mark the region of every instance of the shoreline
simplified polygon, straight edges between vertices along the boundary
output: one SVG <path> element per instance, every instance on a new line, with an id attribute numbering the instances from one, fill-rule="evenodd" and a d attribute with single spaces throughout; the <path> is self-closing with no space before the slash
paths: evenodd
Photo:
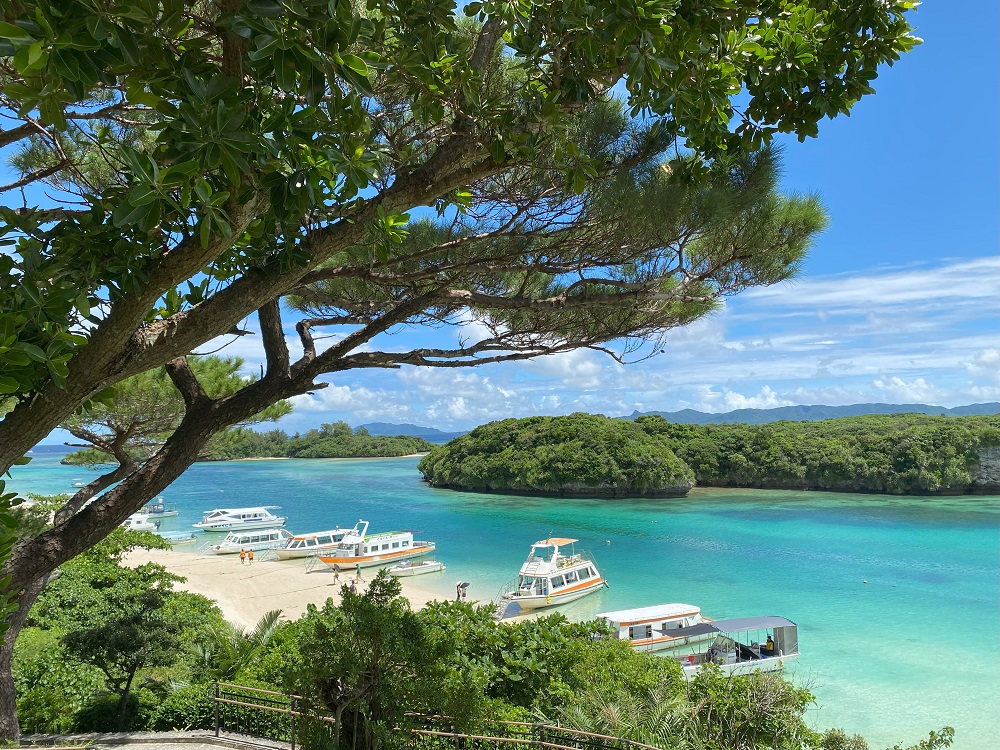
<path id="1" fill-rule="evenodd" d="M 342 573 L 337 582 L 333 571 L 321 564 L 307 572 L 309 558 L 282 561 L 261 552 L 253 563 L 240 564 L 239 555 L 216 555 L 195 551 L 135 549 L 124 556 L 124 564 L 134 567 L 149 562 L 160 564 L 170 572 L 186 580 L 175 584 L 175 589 L 203 595 L 217 605 L 226 619 L 244 628 L 252 628 L 269 611 L 278 609 L 286 619 L 295 620 L 304 614 L 309 604 L 321 607 L 330 598 L 339 603 L 341 585 L 348 584 L 354 577 L 354 573 Z M 454 596 L 453 584 L 446 571 L 422 576 L 436 580 L 398 579 L 402 586 L 401 595 L 408 600 L 413 609 L 420 609 L 430 602 L 448 600 Z M 361 592 L 377 573 L 378 568 L 364 568 L 359 586 Z"/>

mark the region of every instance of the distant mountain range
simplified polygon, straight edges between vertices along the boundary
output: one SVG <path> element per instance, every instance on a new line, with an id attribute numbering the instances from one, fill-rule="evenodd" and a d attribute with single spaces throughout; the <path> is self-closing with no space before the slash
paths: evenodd
<path id="1" fill-rule="evenodd" d="M 814 421 L 871 414 L 919 413 L 932 415 L 963 416 L 1000 414 L 1000 403 L 994 402 L 948 408 L 923 404 L 894 404 L 872 403 L 838 406 L 810 405 L 790 406 L 767 409 L 741 409 L 723 413 L 709 413 L 688 409 L 672 412 L 643 412 L 635 411 L 626 418 L 633 419 L 641 416 L 658 415 L 670 422 L 688 424 L 708 424 L 731 423 L 761 424 L 779 421 Z"/>
<path id="2" fill-rule="evenodd" d="M 443 444 L 456 437 L 466 434 L 466 431 L 458 432 L 445 432 L 432 428 L 406 423 L 401 424 L 378 422 L 361 425 L 373 436 L 391 436 L 402 435 L 419 437 L 432 443 Z"/>

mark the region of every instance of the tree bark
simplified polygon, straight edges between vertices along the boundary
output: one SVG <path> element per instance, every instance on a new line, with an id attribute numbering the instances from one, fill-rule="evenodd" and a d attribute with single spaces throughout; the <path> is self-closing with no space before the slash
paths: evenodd
<path id="1" fill-rule="evenodd" d="M 16 601 L 18 608 L 8 621 L 8 628 L 0 645 L 0 739 L 17 741 L 21 738 L 16 705 L 16 694 L 12 671 L 12 658 L 15 644 L 32 606 L 48 581 L 49 574 L 37 579 L 23 589 Z"/>

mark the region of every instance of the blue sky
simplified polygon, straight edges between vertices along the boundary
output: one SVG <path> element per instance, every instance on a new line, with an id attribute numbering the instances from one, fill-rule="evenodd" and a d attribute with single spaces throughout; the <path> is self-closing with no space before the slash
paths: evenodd
<path id="1" fill-rule="evenodd" d="M 822 123 L 819 138 L 801 144 L 791 138 L 784 146 L 784 190 L 819 193 L 831 217 L 830 229 L 816 243 L 799 279 L 730 299 L 718 313 L 670 336 L 665 354 L 625 368 L 594 352 L 580 352 L 529 362 L 459 370 L 356 371 L 338 375 L 327 388 L 296 400 L 296 410 L 280 424 L 292 432 L 341 418 L 353 424 L 374 421 L 414 422 L 446 429 L 466 429 L 491 419 L 582 410 L 617 415 L 639 410 L 673 410 L 687 407 L 710 411 L 798 404 L 896 403 L 921 402 L 949 406 L 1000 399 L 1000 257 L 998 253 L 998 4 L 993 0 L 970 0 L 958 3 L 935 0 L 920 7 L 911 17 L 924 43 L 873 82 L 878 93 L 857 104 L 850 117 Z M 262 360 L 257 336 L 235 340 L 224 352 L 243 356 L 253 372 Z M 384 343 L 399 347 L 425 344 L 426 334 L 402 330 Z M 436 332 L 431 338 L 452 337 L 456 332 Z M 461 333 L 476 335 L 472 325 Z"/>

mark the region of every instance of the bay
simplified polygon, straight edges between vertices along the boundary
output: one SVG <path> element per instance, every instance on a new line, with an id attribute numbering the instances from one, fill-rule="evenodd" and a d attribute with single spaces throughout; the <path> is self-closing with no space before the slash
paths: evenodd
<path id="1" fill-rule="evenodd" d="M 571 619 L 586 619 L 601 611 L 676 601 L 698 605 L 709 618 L 778 614 L 799 623 L 802 658 L 789 674 L 818 697 L 808 719 L 817 728 L 836 726 L 867 736 L 873 748 L 920 739 L 928 731 L 948 724 L 956 728 L 955 748 L 971 750 L 1000 747 L 1000 497 L 914 498 L 779 491 L 696 489 L 687 498 L 654 500 L 577 500 L 489 495 L 431 489 L 420 480 L 415 458 L 370 460 L 274 460 L 196 464 L 163 493 L 181 515 L 164 521 L 163 530 L 186 530 L 210 508 L 279 504 L 291 531 L 306 532 L 369 520 L 372 530 L 411 529 L 436 542 L 449 571 L 436 580 L 443 596 L 452 595 L 456 579 L 470 582 L 470 597 L 489 601 L 516 573 L 530 543 L 551 534 L 579 538 L 578 548 L 591 550 L 611 587 L 561 609 Z M 73 492 L 73 483 L 94 478 L 86 469 L 58 465 L 59 455 L 39 453 L 29 465 L 12 470 L 11 488 L 24 493 Z"/>

